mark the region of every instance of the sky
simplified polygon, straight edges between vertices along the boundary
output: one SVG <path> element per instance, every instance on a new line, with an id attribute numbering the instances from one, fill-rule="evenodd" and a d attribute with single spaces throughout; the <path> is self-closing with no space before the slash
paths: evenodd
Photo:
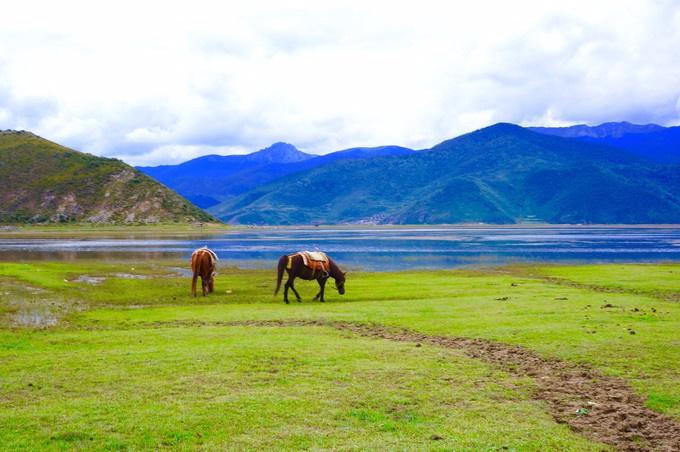
<path id="1" fill-rule="evenodd" d="M 499 122 L 554 126 L 622 121 L 680 125 L 680 2 L 635 0 L 505 1 L 243 1 L 24 1 L 3 3 L 0 24 L 0 129 L 23 129 L 84 152 L 123 159 L 133 165 L 175 164 L 205 154 L 237 154 L 255 151 L 278 141 L 290 142 L 305 152 L 320 154 L 357 146 L 400 145 L 422 150 L 446 139 Z"/>

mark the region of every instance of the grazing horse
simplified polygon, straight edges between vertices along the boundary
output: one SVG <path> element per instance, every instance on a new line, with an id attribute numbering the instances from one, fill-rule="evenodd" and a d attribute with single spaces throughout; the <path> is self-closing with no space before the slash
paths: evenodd
<path id="1" fill-rule="evenodd" d="M 325 285 L 329 277 L 334 277 L 336 288 L 342 296 L 345 292 L 345 287 L 346 273 L 341 271 L 337 264 L 330 258 L 322 253 L 316 253 L 324 260 L 315 260 L 306 252 L 300 252 L 295 254 L 282 256 L 278 261 L 277 284 L 274 295 L 277 295 L 281 285 L 284 269 L 288 274 L 288 279 L 285 284 L 284 295 L 284 301 L 288 305 L 288 289 L 291 288 L 299 303 L 301 298 L 294 286 L 294 280 L 297 276 L 305 280 L 317 280 L 320 289 L 313 301 L 319 300 L 325 302 L 324 295 Z"/>
<path id="2" fill-rule="evenodd" d="M 192 254 L 191 259 L 191 267 L 193 275 L 192 282 L 192 295 L 196 297 L 196 285 L 198 277 L 201 276 L 202 290 L 203 297 L 214 291 L 214 281 L 216 266 L 218 260 L 217 255 L 206 247 L 195 250 Z"/>

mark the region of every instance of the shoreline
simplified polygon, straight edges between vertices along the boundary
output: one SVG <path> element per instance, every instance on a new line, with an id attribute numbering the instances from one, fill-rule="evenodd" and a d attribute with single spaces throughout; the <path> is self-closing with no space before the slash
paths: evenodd
<path id="1" fill-rule="evenodd" d="M 446 224 L 413 224 L 409 225 L 385 224 L 370 224 L 286 225 L 237 225 L 210 223 L 200 225 L 194 224 L 175 224 L 166 223 L 153 225 L 94 225 L 86 224 L 64 225 L 0 225 L 0 238 L 92 237 L 149 236 L 207 236 L 247 230 L 405 230 L 468 230 L 473 229 L 484 230 L 488 229 L 499 230 L 532 229 L 540 230 L 551 229 L 580 229 L 584 230 L 595 229 L 680 229 L 680 224 L 535 224 L 531 223 L 513 224 L 490 224 L 468 223 Z"/>

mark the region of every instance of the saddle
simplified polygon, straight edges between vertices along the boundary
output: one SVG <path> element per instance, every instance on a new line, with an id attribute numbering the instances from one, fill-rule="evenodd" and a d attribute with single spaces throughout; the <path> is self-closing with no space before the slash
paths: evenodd
<path id="1" fill-rule="evenodd" d="M 318 272 L 327 273 L 330 269 L 329 260 L 325 253 L 317 251 L 312 252 L 310 251 L 301 251 L 289 256 L 288 263 L 288 268 L 290 268 L 292 264 L 292 257 L 296 255 L 301 256 L 304 265 L 309 268 L 315 272 L 320 271 Z"/>

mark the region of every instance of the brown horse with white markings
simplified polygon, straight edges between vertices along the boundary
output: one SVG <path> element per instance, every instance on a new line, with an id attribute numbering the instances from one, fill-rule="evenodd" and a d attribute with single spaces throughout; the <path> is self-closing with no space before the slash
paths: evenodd
<path id="1" fill-rule="evenodd" d="M 192 295 L 196 297 L 196 285 L 198 277 L 201 276 L 202 290 L 203 297 L 214 291 L 214 281 L 216 266 L 218 260 L 217 255 L 206 247 L 195 250 L 192 254 L 191 261 L 191 267 L 193 275 L 192 280 Z"/>
<path id="2" fill-rule="evenodd" d="M 320 288 L 313 300 L 325 301 L 324 297 L 325 285 L 329 277 L 334 278 L 336 288 L 342 296 L 345 292 L 345 285 L 346 275 L 331 258 L 322 253 L 320 253 L 326 260 L 326 265 L 315 265 L 319 262 L 310 262 L 308 256 L 303 257 L 303 252 L 290 255 L 285 255 L 280 258 L 278 262 L 277 275 L 277 285 L 274 294 L 276 296 L 280 288 L 283 277 L 284 269 L 288 274 L 288 279 L 284 287 L 284 300 L 288 305 L 288 289 L 292 290 L 296 297 L 299 303 L 301 298 L 294 286 L 294 279 L 298 277 L 304 280 L 317 280 Z"/>

